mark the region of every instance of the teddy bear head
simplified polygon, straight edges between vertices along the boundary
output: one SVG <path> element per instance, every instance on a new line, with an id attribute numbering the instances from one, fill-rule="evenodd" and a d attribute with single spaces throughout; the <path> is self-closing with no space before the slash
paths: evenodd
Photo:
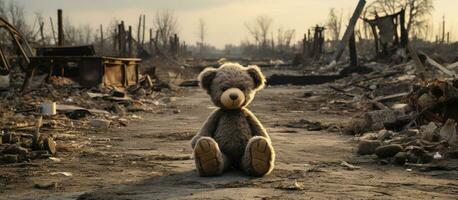
<path id="1" fill-rule="evenodd" d="M 223 109 L 240 109 L 248 105 L 253 99 L 257 91 L 263 89 L 265 85 L 265 78 L 258 66 L 251 66 L 245 67 L 236 63 L 227 63 L 217 68 L 212 68 L 210 67 L 203 70 L 200 74 L 198 78 L 200 86 L 209 94 L 213 103 L 217 106 Z"/>

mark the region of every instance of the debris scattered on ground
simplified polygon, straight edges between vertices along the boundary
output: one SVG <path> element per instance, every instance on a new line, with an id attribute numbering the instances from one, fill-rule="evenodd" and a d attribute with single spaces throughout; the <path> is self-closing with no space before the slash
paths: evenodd
<path id="1" fill-rule="evenodd" d="M 347 163 L 349 162 L 343 161 L 341 162 L 341 166 L 342 166 L 349 170 L 355 170 L 360 169 L 360 167 Z"/>
<path id="2" fill-rule="evenodd" d="M 434 163 L 439 160 L 446 160 L 452 158 L 442 155 L 448 155 L 458 149 L 456 120 L 458 120 L 456 101 L 458 94 L 457 81 L 449 78 L 444 75 L 431 69 L 431 78 L 427 81 L 417 79 L 413 72 L 409 73 L 409 63 L 403 65 L 406 74 L 413 74 L 413 80 L 406 81 L 400 72 L 396 77 L 380 79 L 369 78 L 362 82 L 351 81 L 345 84 L 350 89 L 342 89 L 341 93 L 346 95 L 350 94 L 355 97 L 359 97 L 360 101 L 356 103 L 365 113 L 354 117 L 344 130 L 345 134 L 356 135 L 358 143 L 356 153 L 360 155 L 375 155 L 379 159 L 379 163 L 384 164 L 406 165 Z M 384 86 L 374 90 L 368 87 L 372 85 Z"/>
<path id="3" fill-rule="evenodd" d="M 59 150 L 69 150 L 66 143 L 84 140 L 81 136 L 88 132 L 105 130 L 112 127 L 128 126 L 130 120 L 140 120 L 133 112 L 157 112 L 161 109 L 153 109 L 173 104 L 172 100 L 158 102 L 162 99 L 170 99 L 162 92 L 153 90 L 154 81 L 146 74 L 140 79 L 139 84 L 124 88 L 101 87 L 97 88 L 76 88 L 62 82 L 74 83 L 67 78 L 61 77 L 51 77 L 51 84 L 40 83 L 38 88 L 32 90 L 22 96 L 18 95 L 19 88 L 11 87 L 4 91 L 0 92 L 1 101 L 0 106 L 1 113 L 0 118 L 1 139 L 0 146 L 0 162 L 6 163 L 29 162 L 33 159 L 48 158 L 55 162 L 59 162 Z"/>
<path id="4" fill-rule="evenodd" d="M 290 190 L 303 190 L 305 189 L 303 185 L 297 182 L 296 178 L 294 181 L 288 180 L 284 182 L 280 183 L 280 185 L 276 187 L 277 189 Z"/>

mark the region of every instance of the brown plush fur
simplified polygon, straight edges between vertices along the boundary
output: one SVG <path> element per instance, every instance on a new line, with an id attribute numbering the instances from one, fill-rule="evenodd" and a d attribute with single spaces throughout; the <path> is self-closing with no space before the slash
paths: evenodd
<path id="1" fill-rule="evenodd" d="M 262 176 L 270 173 L 274 166 L 275 154 L 268 134 L 263 126 L 254 115 L 246 108 L 253 99 L 256 92 L 262 89 L 265 83 L 265 79 L 260 69 L 256 66 L 252 66 L 244 67 L 238 64 L 232 63 L 226 63 L 217 69 L 211 68 L 205 69 L 199 76 L 199 82 L 201 87 L 206 90 L 210 96 L 213 103 L 220 108 L 211 114 L 198 133 L 191 141 L 191 145 L 195 149 L 196 167 L 201 175 L 209 176 L 220 175 L 231 166 L 242 170 L 249 175 L 256 176 Z M 200 173 L 209 169 L 202 169 L 201 162 L 208 162 L 205 160 L 199 160 L 205 157 L 217 163 L 211 163 L 207 166 L 218 166 L 219 169 L 210 171 L 219 172 L 210 174 Z M 208 152 L 204 156 L 200 147 L 196 147 L 203 138 L 205 145 L 209 144 L 216 145 L 211 147 L 212 151 L 218 152 Z M 234 104 L 221 103 L 225 101 L 233 101 Z M 211 159 L 206 157 L 210 155 Z"/>

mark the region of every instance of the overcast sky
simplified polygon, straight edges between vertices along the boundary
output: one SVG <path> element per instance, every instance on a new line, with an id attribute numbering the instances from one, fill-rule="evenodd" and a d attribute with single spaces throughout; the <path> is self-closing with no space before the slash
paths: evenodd
<path id="1" fill-rule="evenodd" d="M 192 44 L 198 39 L 198 24 L 199 18 L 203 18 L 206 22 L 208 29 L 207 42 L 218 47 L 224 47 L 225 44 L 232 43 L 238 44 L 241 40 L 249 38 L 244 24 L 253 20 L 259 15 L 268 15 L 274 19 L 274 27 L 292 28 L 296 30 L 296 40 L 299 40 L 301 36 L 307 29 L 316 24 L 322 24 L 326 21 L 330 8 L 343 9 L 344 15 L 348 17 L 356 5 L 358 0 L 14 0 L 25 6 L 28 16 L 32 16 L 37 12 L 41 12 L 46 18 L 50 16 L 55 17 L 57 8 L 63 8 L 65 16 L 69 18 L 76 25 L 90 24 L 95 28 L 102 24 L 107 25 L 115 19 L 121 19 L 135 28 L 140 14 L 146 14 L 148 25 L 156 11 L 167 10 L 174 11 L 178 19 L 180 38 Z M 436 23 L 434 28 L 436 32 L 439 28 L 439 23 L 445 14 L 449 31 L 454 32 L 458 27 L 458 11 L 458 0 L 434 0 L 435 8 L 432 18 Z M 453 35 L 453 40 L 458 39 L 458 35 Z"/>

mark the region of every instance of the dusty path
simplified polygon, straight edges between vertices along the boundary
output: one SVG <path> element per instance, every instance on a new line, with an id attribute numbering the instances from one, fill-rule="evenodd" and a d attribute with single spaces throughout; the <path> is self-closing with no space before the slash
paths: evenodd
<path id="1" fill-rule="evenodd" d="M 302 128 L 289 128 L 280 125 L 304 119 L 329 123 L 342 122 L 349 119 L 350 114 L 322 114 L 316 111 L 320 105 L 311 103 L 313 98 L 306 99 L 302 97 L 305 91 L 318 89 L 322 86 L 302 87 L 290 87 L 282 86 L 269 88 L 261 92 L 250 107 L 268 129 L 277 152 L 276 168 L 271 176 L 260 178 L 249 178 L 238 172 L 231 172 L 220 177 L 210 178 L 201 178 L 197 176 L 190 156 L 192 152 L 188 141 L 198 129 L 213 108 L 205 93 L 196 88 L 186 89 L 178 94 L 176 102 L 156 113 L 143 115 L 144 121 L 131 124 L 126 128 L 87 136 L 95 138 L 89 148 L 74 158 L 70 156 L 61 163 L 53 164 L 46 162 L 45 167 L 27 168 L 31 170 L 48 172 L 65 170 L 75 174 L 71 177 L 40 176 L 40 173 L 32 173 L 23 169 L 16 171 L 25 177 L 22 181 L 12 182 L 0 196 L 1 199 L 111 199 L 331 199 L 456 199 L 458 195 L 458 175 L 457 171 L 409 172 L 402 167 L 376 165 L 373 157 L 358 157 L 353 154 L 355 144 L 351 137 L 325 131 L 308 131 Z M 57 181 L 59 185 L 56 190 L 40 190 L 32 188 L 36 181 Z M 360 169 L 350 170 L 340 165 L 343 160 L 360 167 Z M 110 138 L 109 142 L 99 138 Z"/>

